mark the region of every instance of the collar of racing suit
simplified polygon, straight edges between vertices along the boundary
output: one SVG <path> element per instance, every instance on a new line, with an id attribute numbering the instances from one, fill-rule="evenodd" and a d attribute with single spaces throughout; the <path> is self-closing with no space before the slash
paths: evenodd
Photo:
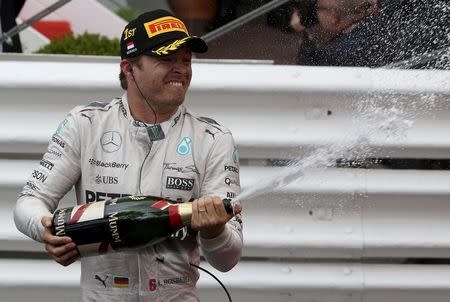
<path id="1" fill-rule="evenodd" d="M 125 92 L 119 101 L 121 102 L 120 108 L 123 115 L 130 123 L 130 128 L 129 126 L 131 136 L 136 138 L 140 142 L 147 144 L 152 144 L 149 137 L 146 129 L 149 125 L 140 121 L 136 121 L 132 116 L 130 111 L 128 102 L 127 97 L 127 93 Z M 160 124 L 166 138 L 171 128 L 177 124 L 186 111 L 185 106 L 181 105 L 176 112 L 176 113 L 171 116 L 170 119 Z"/>

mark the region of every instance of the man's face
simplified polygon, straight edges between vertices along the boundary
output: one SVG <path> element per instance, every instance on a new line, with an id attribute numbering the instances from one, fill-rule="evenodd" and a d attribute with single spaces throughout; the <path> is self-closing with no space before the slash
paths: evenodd
<path id="1" fill-rule="evenodd" d="M 183 48 L 170 55 L 158 58 L 148 56 L 144 55 L 140 62 L 140 68 L 134 68 L 134 74 L 137 84 L 145 97 L 154 106 L 163 111 L 175 109 L 183 103 L 184 99 L 192 77 L 191 61 L 192 55 L 191 51 L 187 48 Z"/>

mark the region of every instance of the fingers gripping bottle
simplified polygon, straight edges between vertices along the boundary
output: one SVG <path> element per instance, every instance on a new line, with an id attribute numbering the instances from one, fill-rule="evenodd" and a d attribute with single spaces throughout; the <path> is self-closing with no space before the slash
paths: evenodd
<path id="1" fill-rule="evenodd" d="M 126 197 L 91 203 L 68 208 L 63 208 L 56 210 L 53 216 L 53 233 L 57 236 L 69 236 L 77 246 L 81 256 L 90 256 L 104 254 L 108 252 L 122 249 L 139 247 L 156 243 L 166 238 L 183 227 L 190 224 L 192 213 L 192 203 L 179 203 L 159 197 L 149 196 L 129 196 Z M 230 200 L 225 198 L 224 203 L 226 211 L 230 214 L 235 214 Z"/>

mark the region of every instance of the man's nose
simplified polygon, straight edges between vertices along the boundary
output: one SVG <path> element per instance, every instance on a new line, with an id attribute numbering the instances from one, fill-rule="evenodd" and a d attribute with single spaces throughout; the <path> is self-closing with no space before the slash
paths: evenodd
<path id="1" fill-rule="evenodd" d="M 180 73 L 185 74 L 187 74 L 189 72 L 190 64 L 182 60 L 176 60 L 174 63 L 173 70 Z"/>

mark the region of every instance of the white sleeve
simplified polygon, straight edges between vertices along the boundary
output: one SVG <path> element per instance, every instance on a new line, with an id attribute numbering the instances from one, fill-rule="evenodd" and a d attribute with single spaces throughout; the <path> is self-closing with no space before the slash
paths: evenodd
<path id="1" fill-rule="evenodd" d="M 201 191 L 201 196 L 214 195 L 222 198 L 232 198 L 240 194 L 239 166 L 237 150 L 231 133 L 227 132 L 222 134 L 216 138 L 215 143 L 208 157 L 208 161 L 206 167 L 206 172 Z M 242 253 L 243 239 L 241 213 L 234 217 L 226 224 L 225 229 L 218 237 L 210 239 L 205 239 L 200 237 L 199 241 L 202 252 L 206 259 L 212 266 L 220 271 L 227 271 L 233 268 L 238 262 Z"/>
<path id="2" fill-rule="evenodd" d="M 73 114 L 69 114 L 59 126 L 52 137 L 47 150 L 39 164 L 34 169 L 31 175 L 28 179 L 19 196 L 14 209 L 14 220 L 18 230 L 33 239 L 42 242 L 42 236 L 44 229 L 41 223 L 42 216 L 51 216 L 57 207 L 61 198 L 69 191 L 78 180 L 81 174 L 80 163 L 80 148 L 79 137 L 75 118 Z"/>

